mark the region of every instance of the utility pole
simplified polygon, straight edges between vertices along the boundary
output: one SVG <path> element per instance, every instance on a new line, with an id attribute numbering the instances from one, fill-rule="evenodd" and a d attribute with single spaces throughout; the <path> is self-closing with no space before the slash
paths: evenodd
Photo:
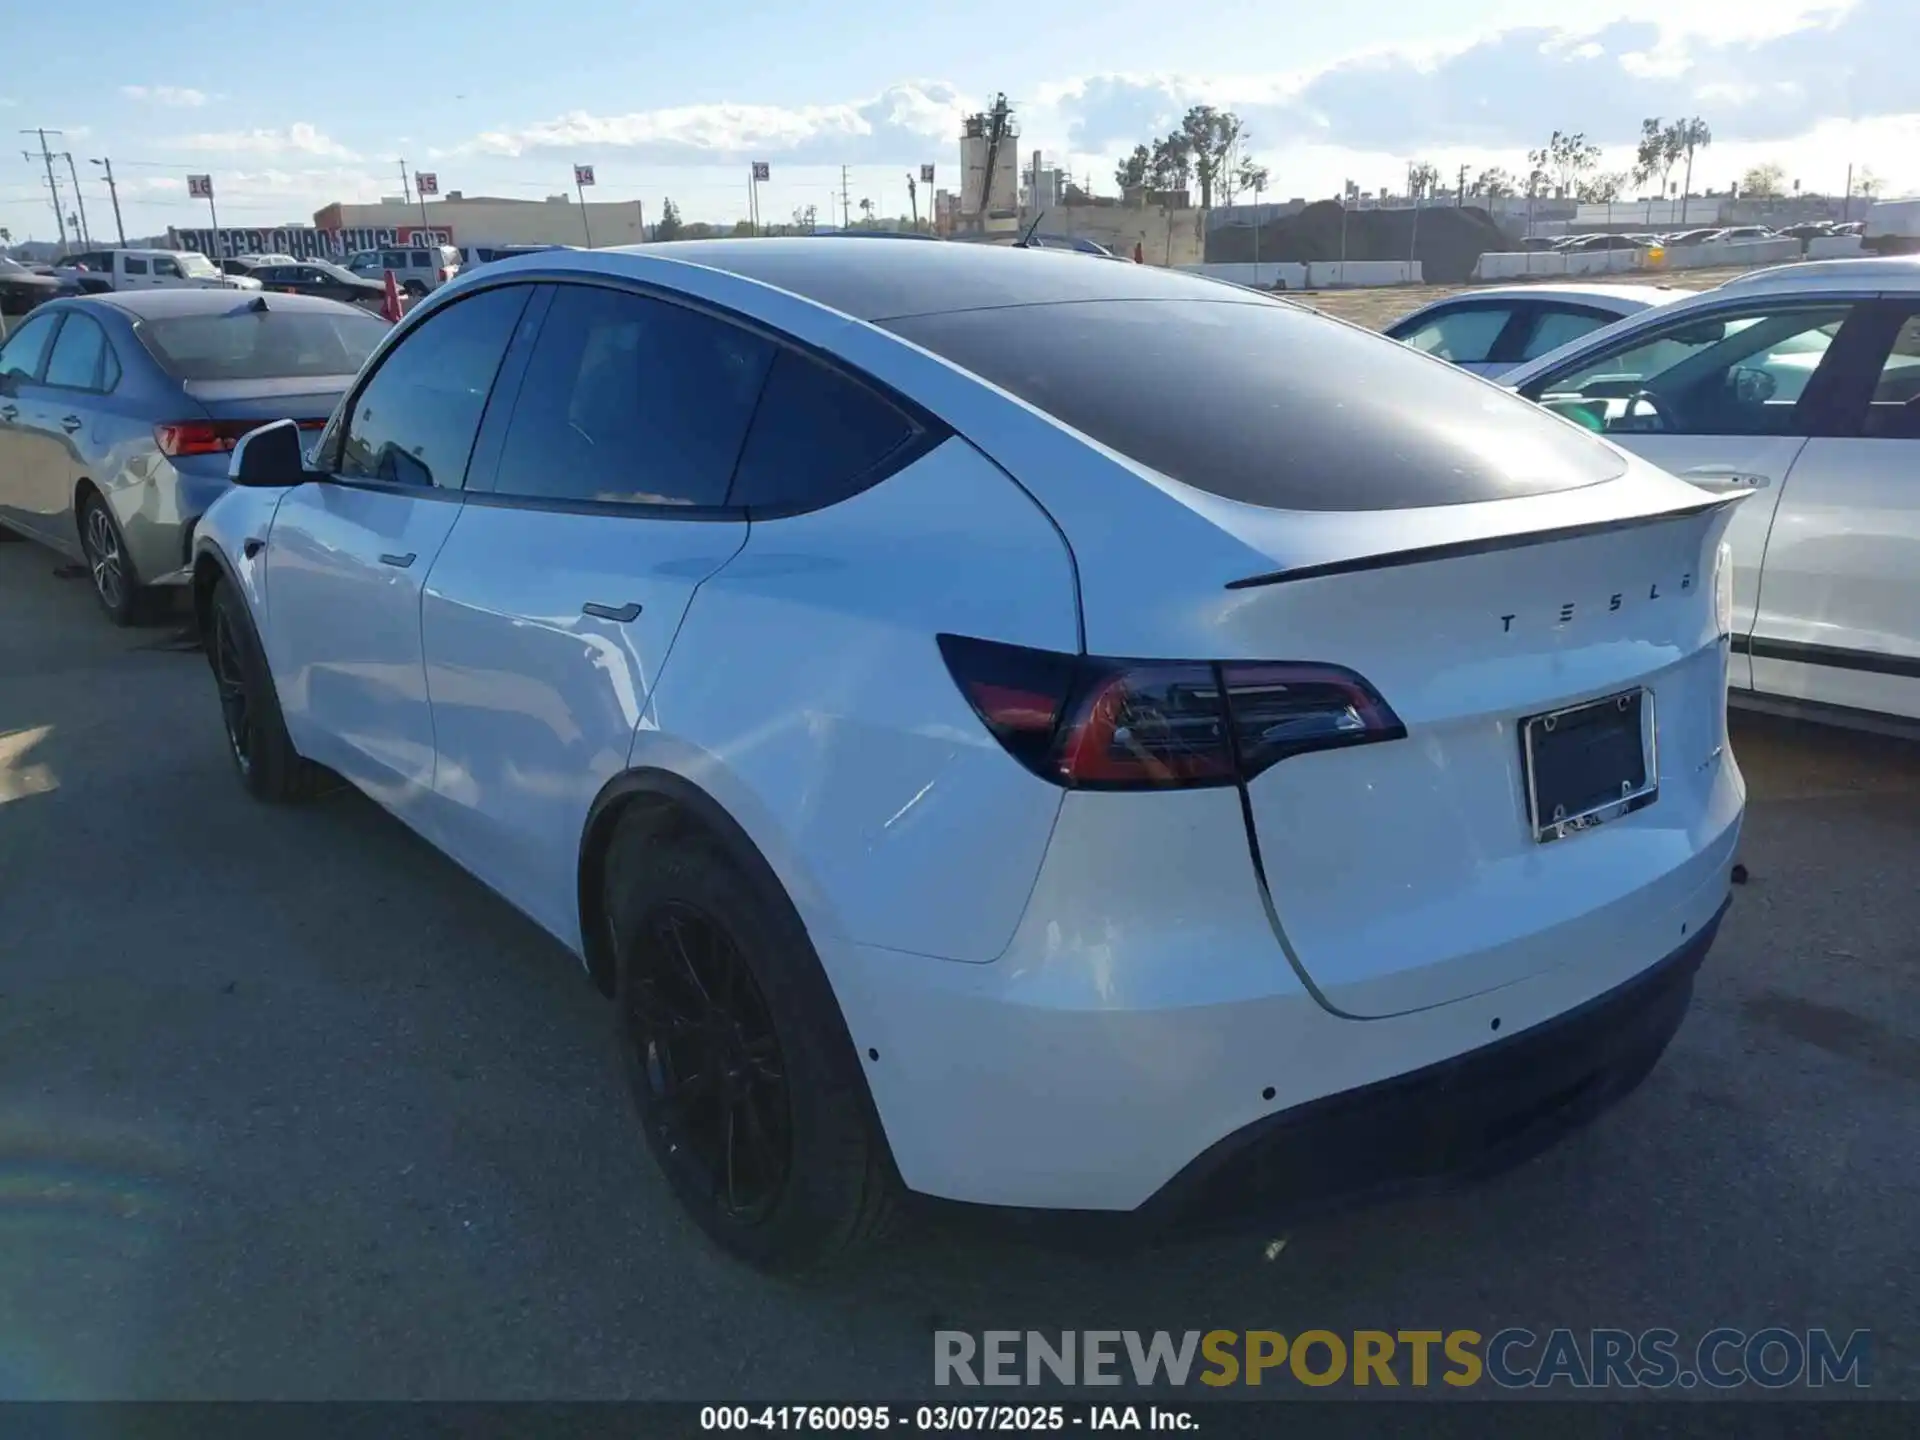
<path id="1" fill-rule="evenodd" d="M 842 209 L 842 228 L 851 229 L 850 215 L 849 167 L 842 165 L 842 189 L 841 193 Z"/>
<path id="2" fill-rule="evenodd" d="M 1463 207 L 1469 168 L 1464 162 L 1459 168 L 1458 175 L 1458 186 L 1456 203 L 1457 207 Z"/>
<path id="3" fill-rule="evenodd" d="M 91 238 L 84 205 L 84 201 L 73 157 L 70 152 L 61 152 L 67 161 L 75 192 L 78 211 L 78 217 L 83 245 L 91 248 Z"/>
<path id="4" fill-rule="evenodd" d="M 412 199 L 406 162 L 401 159 L 398 163 L 403 183 L 403 203 L 410 204 Z"/>
<path id="5" fill-rule="evenodd" d="M 51 199 L 55 213 L 60 247 L 63 253 L 67 246 L 66 225 L 52 162 L 53 156 L 47 143 L 48 134 L 62 135 L 60 130 L 32 129 L 22 129 L 19 133 L 37 135 L 40 142 L 40 157 L 44 161 Z M 33 158 L 31 152 L 23 152 L 27 159 Z"/>
<path id="6" fill-rule="evenodd" d="M 116 224 L 116 230 L 120 246 L 125 247 L 126 241 L 117 194 L 117 188 L 111 167 L 111 159 L 94 159 L 89 162 L 103 167 L 105 182 L 109 190 Z"/>
<path id="7" fill-rule="evenodd" d="M 1853 185 L 1853 167 L 1851 162 L 1847 169 L 1845 190 L 1843 200 L 1842 224 L 1850 221 L 1851 196 Z"/>

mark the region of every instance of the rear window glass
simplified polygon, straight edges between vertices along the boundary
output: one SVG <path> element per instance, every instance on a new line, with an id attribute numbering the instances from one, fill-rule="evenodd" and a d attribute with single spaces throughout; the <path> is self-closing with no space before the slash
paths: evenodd
<path id="1" fill-rule="evenodd" d="M 162 366 L 181 380 L 323 377 L 355 374 L 390 327 L 386 322 L 370 315 L 313 311 L 254 311 L 244 302 L 230 312 L 160 317 L 143 321 L 137 329 L 142 340 Z"/>
<path id="2" fill-rule="evenodd" d="M 1243 302 L 1137 300 L 1028 305 L 908 317 L 880 322 L 887 328 L 1018 396 L 1122 455 L 1188 485 L 1231 500 L 1285 510 L 1368 510 L 1457 504 L 1563 491 L 1612 479 L 1624 471 L 1623 458 L 1592 436 L 1473 376 L 1386 339 L 1285 304 L 1254 300 Z"/>

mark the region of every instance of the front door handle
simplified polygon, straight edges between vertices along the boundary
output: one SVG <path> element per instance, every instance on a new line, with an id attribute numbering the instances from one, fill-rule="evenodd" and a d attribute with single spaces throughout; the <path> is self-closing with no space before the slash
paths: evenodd
<path id="1" fill-rule="evenodd" d="M 81 429 L 84 423 L 81 417 L 74 415 L 68 415 L 62 418 L 61 424 L 64 431 L 71 435 Z"/>
<path id="2" fill-rule="evenodd" d="M 397 568 L 407 568 L 411 566 L 417 557 L 415 553 L 410 552 L 403 554 L 384 553 L 379 556 L 380 563 Z"/>
<path id="3" fill-rule="evenodd" d="M 624 623 L 633 621 L 641 614 L 642 608 L 639 604 L 630 602 L 622 606 L 616 607 L 591 602 L 582 605 L 582 614 L 589 616 Z"/>
<path id="4" fill-rule="evenodd" d="M 1770 477 L 1763 474 L 1726 467 L 1703 466 L 1680 471 L 1679 477 L 1702 488 L 1719 491 L 1736 491 L 1743 492 L 1767 488 L 1770 484 Z"/>

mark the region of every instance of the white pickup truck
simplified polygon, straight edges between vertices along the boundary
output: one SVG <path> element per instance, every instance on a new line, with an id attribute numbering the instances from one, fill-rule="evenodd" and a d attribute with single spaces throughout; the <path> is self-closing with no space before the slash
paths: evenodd
<path id="1" fill-rule="evenodd" d="M 259 290 L 262 283 L 249 277 L 228 275 L 199 252 L 155 249 L 121 248 L 72 254 L 55 264 L 55 275 L 85 293 L 153 288 L 226 288 L 240 290 Z"/>
<path id="2" fill-rule="evenodd" d="M 1920 197 L 1874 201 L 1867 214 L 1863 230 L 1863 248 L 1869 252 L 1886 255 L 1920 253 Z"/>

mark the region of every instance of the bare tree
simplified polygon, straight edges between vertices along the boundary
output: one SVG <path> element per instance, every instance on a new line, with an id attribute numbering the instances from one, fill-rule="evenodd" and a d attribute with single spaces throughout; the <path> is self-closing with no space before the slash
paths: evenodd
<path id="1" fill-rule="evenodd" d="M 1544 155 L 1544 161 L 1534 157 L 1536 164 L 1551 171 L 1559 194 L 1575 195 L 1581 180 L 1597 167 L 1601 153 L 1598 146 L 1586 140 L 1584 133 L 1565 133 L 1555 130 L 1544 152 L 1536 152 L 1536 156 Z"/>
<path id="2" fill-rule="evenodd" d="M 1738 186 L 1740 195 L 1755 198 L 1774 198 L 1785 194 L 1786 174 L 1784 167 L 1777 162 L 1766 162 L 1749 167 L 1742 176 Z"/>
<path id="3" fill-rule="evenodd" d="M 1575 191 L 1576 198 L 1583 203 L 1597 204 L 1617 202 L 1623 198 L 1629 179 L 1628 172 L 1604 172 L 1588 176 L 1578 182 Z"/>
<path id="4" fill-rule="evenodd" d="M 1470 193 L 1494 199 L 1512 197 L 1518 193 L 1518 186 L 1512 175 L 1503 168 L 1497 166 L 1483 169 L 1468 187 Z"/>
<path id="5" fill-rule="evenodd" d="M 1409 197 L 1416 199 L 1432 197 L 1440 177 L 1438 168 L 1430 162 L 1418 162 L 1409 167 L 1408 179 Z"/>

